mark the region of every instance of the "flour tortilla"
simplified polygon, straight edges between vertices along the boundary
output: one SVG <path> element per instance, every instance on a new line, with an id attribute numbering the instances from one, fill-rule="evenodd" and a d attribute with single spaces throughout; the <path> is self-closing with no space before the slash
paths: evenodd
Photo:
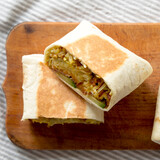
<path id="1" fill-rule="evenodd" d="M 145 60 L 135 54 L 122 46 L 115 41 L 110 37 L 105 34 L 92 24 L 86 21 L 82 21 L 74 30 L 70 32 L 59 40 L 53 43 L 46 48 L 44 52 L 45 56 L 45 64 L 46 62 L 46 57 L 47 53 L 52 47 L 57 46 L 61 46 L 63 47 L 89 67 L 92 72 L 100 76 L 105 82 L 111 90 L 111 97 L 110 101 L 109 106 L 103 109 L 97 105 L 93 104 L 97 107 L 105 111 L 109 111 L 115 104 L 130 93 L 140 85 L 152 72 L 152 68 L 150 64 Z M 72 88 L 80 95 L 90 103 L 93 103 L 79 90 Z"/>
<path id="2" fill-rule="evenodd" d="M 104 112 L 94 107 L 78 95 L 62 82 L 57 76 L 55 72 L 54 72 L 50 69 L 43 63 L 44 59 L 44 55 L 40 54 L 35 54 L 31 55 L 26 55 L 22 57 L 23 69 L 23 104 L 24 104 L 22 120 L 31 119 L 37 119 L 40 117 L 50 118 L 67 119 L 88 119 L 95 120 L 100 122 L 104 122 Z"/>
<path id="3" fill-rule="evenodd" d="M 160 85 L 159 87 L 158 96 L 157 97 L 157 101 L 155 115 L 153 127 L 151 139 L 153 141 L 156 143 L 160 144 Z"/>

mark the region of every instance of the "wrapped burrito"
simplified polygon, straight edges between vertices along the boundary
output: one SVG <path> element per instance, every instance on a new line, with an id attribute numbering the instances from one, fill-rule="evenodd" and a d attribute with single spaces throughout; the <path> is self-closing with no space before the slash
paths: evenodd
<path id="1" fill-rule="evenodd" d="M 160 85 L 159 87 L 158 96 L 157 97 L 157 101 L 155 115 L 153 127 L 152 133 L 151 140 L 159 144 L 160 144 Z"/>
<path id="2" fill-rule="evenodd" d="M 23 69 L 23 104 L 24 102 L 23 115 L 22 120 L 30 119 L 34 122 L 47 123 L 49 127 L 55 124 L 72 123 L 98 124 L 104 121 L 104 112 L 96 108 L 88 103 L 82 98 L 73 91 L 60 80 L 57 76 L 55 72 L 50 69 L 43 63 L 44 59 L 44 55 L 40 54 L 35 54 L 31 55 L 27 55 L 22 57 Z"/>
<path id="3" fill-rule="evenodd" d="M 86 100 L 97 107 L 103 109 L 104 111 L 108 111 L 119 101 L 124 97 L 130 93 L 140 85 L 152 72 L 152 68 L 150 64 L 145 60 L 136 55 L 130 51 L 123 47 L 111 38 L 105 34 L 92 24 L 86 21 L 82 21 L 74 30 L 70 32 L 59 40 L 50 45 L 46 48 L 44 52 L 45 56 L 45 62 L 49 67 L 53 69 L 58 73 L 61 80 L 63 81 Z"/>

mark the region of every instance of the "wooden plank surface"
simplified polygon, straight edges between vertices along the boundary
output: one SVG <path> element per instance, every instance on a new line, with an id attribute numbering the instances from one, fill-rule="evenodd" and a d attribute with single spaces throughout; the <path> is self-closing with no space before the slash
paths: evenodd
<path id="1" fill-rule="evenodd" d="M 8 136 L 12 142 L 21 147 L 29 149 L 160 149 L 160 145 L 155 144 L 151 140 L 151 134 L 154 116 L 158 88 L 160 77 L 160 24 L 112 24 L 98 23 L 96 24 L 102 31 L 110 36 L 117 41 L 123 46 L 134 52 L 138 55 L 144 58 L 150 62 L 154 70 L 153 74 L 139 87 L 113 107 L 110 111 L 105 113 L 105 123 L 100 125 L 69 124 L 61 125 L 56 125 L 48 129 L 45 125 L 33 124 L 29 121 L 22 122 L 21 119 L 23 110 L 22 87 L 22 68 L 21 59 L 23 55 L 39 53 L 43 53 L 46 46 L 57 40 L 76 27 L 78 23 L 67 23 L 35 22 L 28 22 L 17 25 L 11 32 L 8 37 L 6 45 L 7 61 L 7 74 L 3 86 L 7 101 L 6 129 Z"/>

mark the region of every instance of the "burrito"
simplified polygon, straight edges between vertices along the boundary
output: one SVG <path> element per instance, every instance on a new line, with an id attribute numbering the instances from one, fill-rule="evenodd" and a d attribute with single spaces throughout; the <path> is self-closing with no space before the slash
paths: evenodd
<path id="1" fill-rule="evenodd" d="M 34 54 L 32 55 L 26 55 L 22 57 L 23 69 L 23 107 L 24 105 L 22 120 L 30 119 L 34 122 L 43 123 L 47 123 L 49 127 L 55 124 L 74 123 L 95 124 L 104 123 L 104 112 L 96 108 L 87 102 L 67 86 L 57 77 L 56 73 L 43 63 L 44 61 L 44 54 Z"/>
<path id="2" fill-rule="evenodd" d="M 50 68 L 54 70 L 58 73 L 59 78 L 87 101 L 97 107 L 105 111 L 109 111 L 115 104 L 130 93 L 140 85 L 152 72 L 152 68 L 150 64 L 145 60 L 138 56 L 133 53 L 119 44 L 111 38 L 105 34 L 92 24 L 86 21 L 82 21 L 74 30 L 70 32 L 59 40 L 53 43 L 46 48 L 44 52 L 45 56 L 44 63 Z"/>
<path id="3" fill-rule="evenodd" d="M 158 96 L 157 97 L 157 101 L 155 115 L 153 127 L 151 139 L 153 141 L 156 143 L 160 144 L 160 85 L 159 87 Z"/>

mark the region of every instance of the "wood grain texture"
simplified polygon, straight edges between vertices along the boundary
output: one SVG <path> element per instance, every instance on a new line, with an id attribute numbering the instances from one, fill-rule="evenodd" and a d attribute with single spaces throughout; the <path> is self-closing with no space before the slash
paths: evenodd
<path id="1" fill-rule="evenodd" d="M 160 149 L 160 145 L 155 144 L 151 140 L 151 134 L 155 110 L 157 93 L 160 79 L 160 75 L 159 71 L 160 67 L 160 24 L 112 24 L 98 23 L 96 24 L 102 31 L 110 36 L 117 41 L 123 46 L 134 52 L 138 55 L 144 58 L 150 62 L 154 70 L 153 74 L 139 87 L 113 107 L 108 113 L 105 113 L 105 123 L 100 125 L 69 124 L 63 125 L 56 125 L 48 129 L 45 125 L 33 124 L 29 121 L 22 122 L 21 119 L 23 110 L 22 87 L 22 68 L 21 59 L 23 55 L 39 53 L 43 53 L 46 46 L 57 40 L 76 27 L 78 23 L 61 23 L 39 22 L 21 23 L 13 29 L 9 35 L 6 43 L 7 63 L 7 74 L 3 86 L 7 101 L 6 129 L 8 136 L 12 142 L 21 147 L 29 149 Z"/>

